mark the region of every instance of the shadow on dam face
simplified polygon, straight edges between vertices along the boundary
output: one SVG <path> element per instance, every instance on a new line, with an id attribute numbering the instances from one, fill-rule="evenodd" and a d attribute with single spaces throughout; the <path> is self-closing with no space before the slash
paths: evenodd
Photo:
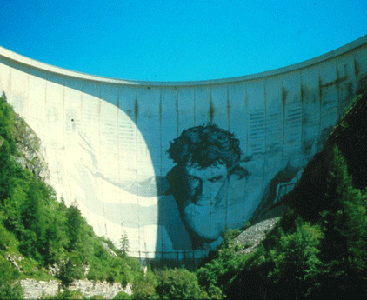
<path id="1" fill-rule="evenodd" d="M 0 48 L 0 86 L 17 112 L 27 121 L 41 139 L 50 172 L 50 183 L 67 204 L 76 201 L 79 208 L 98 235 L 104 235 L 119 245 L 122 236 L 127 236 L 130 244 L 129 254 L 158 265 L 164 264 L 194 268 L 198 262 L 221 243 L 221 234 L 225 228 L 240 229 L 258 209 L 271 205 L 277 198 L 277 191 L 296 183 L 305 165 L 322 146 L 328 134 L 352 99 L 365 84 L 367 72 L 367 36 L 332 52 L 298 65 L 246 77 L 203 82 L 173 83 L 143 83 L 101 78 L 63 70 L 29 60 Z"/>

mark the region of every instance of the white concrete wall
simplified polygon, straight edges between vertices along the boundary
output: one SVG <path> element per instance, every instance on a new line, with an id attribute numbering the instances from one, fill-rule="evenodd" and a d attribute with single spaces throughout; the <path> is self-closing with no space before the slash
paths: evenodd
<path id="1" fill-rule="evenodd" d="M 247 222 L 259 204 L 269 195 L 268 187 L 275 175 L 287 166 L 302 168 L 322 145 L 323 137 L 336 122 L 349 102 L 366 83 L 367 69 L 367 35 L 355 41 L 324 55 L 299 64 L 250 76 L 210 81 L 173 83 L 136 82 L 97 77 L 65 70 L 37 62 L 0 47 L 0 91 L 4 91 L 14 108 L 30 125 L 41 139 L 50 171 L 50 183 L 67 204 L 76 201 L 79 208 L 98 234 L 107 236 L 117 243 L 124 231 L 129 236 L 131 255 L 140 256 L 181 258 L 188 255 L 200 256 L 203 252 L 188 254 L 178 250 L 190 250 L 190 240 L 183 227 L 174 199 L 161 194 L 157 189 L 156 181 L 161 180 L 174 165 L 166 153 L 170 142 L 185 129 L 208 122 L 216 123 L 219 127 L 232 131 L 240 141 L 244 156 L 252 156 L 251 161 L 243 165 L 252 174 L 244 184 L 238 186 L 233 193 L 244 201 L 234 203 L 228 214 L 228 223 L 235 227 Z"/>

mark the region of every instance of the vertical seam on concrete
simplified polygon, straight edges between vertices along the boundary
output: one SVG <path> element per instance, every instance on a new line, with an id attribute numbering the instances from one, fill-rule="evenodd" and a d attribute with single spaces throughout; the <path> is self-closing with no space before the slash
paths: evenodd
<path id="1" fill-rule="evenodd" d="M 29 115 L 30 95 L 29 91 L 30 83 L 30 76 L 28 72 L 25 72 L 26 75 L 27 73 L 27 95 L 25 101 L 26 101 L 27 109 L 27 119 Z M 47 82 L 46 80 L 46 84 L 47 86 Z"/>
<path id="2" fill-rule="evenodd" d="M 82 124 L 84 124 L 83 121 L 84 117 L 83 113 L 84 103 L 84 98 L 83 83 L 81 83 L 81 98 L 80 113 L 80 124 L 81 122 L 80 127 L 83 132 L 83 129 Z"/>
<path id="3" fill-rule="evenodd" d="M 212 87 L 210 84 L 209 89 L 209 122 L 212 123 L 213 123 L 214 113 L 214 109 L 212 99 Z"/>
<path id="4" fill-rule="evenodd" d="M 140 230 L 140 216 L 139 197 L 139 192 L 137 191 L 136 199 L 137 209 L 137 221 L 138 241 L 138 247 L 139 259 L 141 256 L 141 252 Z M 139 107 L 138 100 L 138 89 L 136 89 L 135 92 L 135 101 L 134 108 L 135 116 L 135 120 L 134 120 L 136 125 L 135 138 L 136 149 L 138 149 L 137 134 L 138 136 L 138 111 Z M 135 166 L 137 167 L 138 165 L 138 155 L 135 155 L 135 159 L 136 161 Z M 136 173 L 138 170 L 136 168 Z M 137 177 L 137 173 L 135 174 Z"/>
<path id="5" fill-rule="evenodd" d="M 335 64 L 337 80 L 336 80 L 337 98 L 337 121 L 339 121 L 341 119 L 342 115 L 342 108 L 341 110 L 342 102 L 340 97 L 341 91 L 340 93 L 341 88 L 340 85 L 341 85 L 339 81 L 340 80 L 340 76 L 339 73 L 337 60 L 335 60 Z M 344 76 L 347 76 L 347 72 L 344 64 Z"/>
<path id="6" fill-rule="evenodd" d="M 27 94 L 27 99 L 26 97 L 25 102 L 26 112 L 22 114 L 24 115 L 27 120 L 30 114 L 29 113 L 30 109 L 29 111 L 30 106 L 29 99 L 29 76 L 27 76 L 27 86 L 28 84 L 27 91 L 28 89 Z M 27 72 L 25 72 L 23 73 L 27 74 Z"/>
<path id="7" fill-rule="evenodd" d="M 98 105 L 97 109 L 98 125 L 98 154 L 99 160 L 97 160 L 97 164 L 98 168 L 97 167 L 98 172 L 102 173 L 101 170 L 101 163 L 102 159 L 101 152 L 101 100 L 102 102 L 101 95 L 101 89 L 100 84 L 97 84 L 98 90 Z M 97 179 L 100 180 L 101 184 L 102 208 L 103 219 L 103 223 L 105 231 L 105 235 L 107 235 L 107 228 L 106 223 L 105 208 L 103 199 L 104 197 L 104 186 L 102 176 Z"/>
<path id="8" fill-rule="evenodd" d="M 230 132 L 230 105 L 229 94 L 229 90 L 228 85 L 226 85 L 226 89 L 227 103 L 226 107 L 227 113 L 227 128 Z M 227 226 L 228 222 L 228 216 L 230 200 L 231 193 L 231 189 L 227 187 L 226 196 L 227 197 L 226 204 L 225 223 Z M 229 179 L 228 187 L 230 187 L 230 176 Z"/>
<path id="9" fill-rule="evenodd" d="M 120 159 L 119 152 L 119 133 L 118 135 L 119 130 L 118 125 L 119 114 L 118 103 L 118 94 L 119 92 L 117 88 L 116 99 L 116 105 L 114 105 L 114 106 L 116 110 L 116 122 L 115 126 L 116 134 L 116 142 L 117 146 L 116 150 L 117 158 L 117 172 L 118 178 L 120 178 L 119 163 Z M 120 192 L 120 187 L 119 190 Z M 118 194 L 119 196 L 119 193 Z"/>
<path id="10" fill-rule="evenodd" d="M 163 148 L 163 136 L 162 134 L 163 128 L 162 124 L 163 120 L 163 91 L 164 90 L 160 89 L 160 138 L 161 159 L 160 169 L 161 176 L 163 176 L 163 155 L 164 157 Z M 159 243 L 163 246 L 164 241 L 163 240 L 163 226 L 158 223 L 159 217 L 159 202 L 158 193 L 157 195 L 157 225 L 156 223 L 157 229 L 157 241 L 155 247 L 155 251 L 154 256 L 156 256 L 157 248 L 159 247 Z M 160 242 L 158 239 L 160 236 Z"/>
<path id="11" fill-rule="evenodd" d="M 229 89 L 228 85 L 226 85 L 227 102 L 226 111 L 227 109 L 227 127 L 230 132 L 230 104 Z"/>
<path id="12" fill-rule="evenodd" d="M 119 142 L 119 89 L 117 89 L 116 100 L 116 132 L 117 150 L 117 170 L 118 178 L 120 178 L 120 167 L 119 169 L 120 163 L 120 159 Z M 119 189 L 119 194 L 120 192 L 120 187 Z"/>
<path id="13" fill-rule="evenodd" d="M 212 95 L 212 87 L 210 84 L 209 91 L 210 94 L 209 99 L 209 115 L 210 123 L 213 123 L 213 112 Z M 212 213 L 212 204 L 210 200 L 210 206 L 209 213 L 210 211 L 209 218 L 209 230 L 211 229 Z M 210 189 L 210 197 L 212 191 Z"/>
<path id="14" fill-rule="evenodd" d="M 340 118 L 340 112 L 339 114 L 340 106 L 340 81 L 339 83 L 340 78 L 339 71 L 336 63 L 335 61 L 336 75 L 336 82 L 337 98 L 337 122 Z"/>
<path id="15" fill-rule="evenodd" d="M 196 95 L 197 90 L 198 89 L 194 88 L 194 123 L 196 127 L 197 125 L 197 119 L 196 112 L 197 114 L 196 109 L 197 111 Z"/>
<path id="16" fill-rule="evenodd" d="M 248 156 L 249 154 L 249 122 L 248 105 L 248 95 L 247 86 L 245 86 L 244 97 L 244 106 L 245 112 L 244 110 L 245 118 L 246 131 L 245 133 L 246 147 L 246 151 L 245 156 Z"/>
<path id="17" fill-rule="evenodd" d="M 80 124 L 79 135 L 82 135 L 83 133 L 84 127 L 83 129 L 82 124 L 84 124 L 84 115 L 83 111 L 84 103 L 84 97 L 85 81 L 82 81 L 81 84 L 81 98 L 80 115 Z M 90 210 L 89 201 L 86 201 L 85 206 L 87 207 L 88 211 L 88 215 L 89 221 L 91 218 L 91 214 Z M 82 155 L 82 161 L 84 157 Z M 80 130 L 81 128 L 81 132 L 80 134 Z M 83 151 L 82 153 L 84 153 Z M 84 164 L 84 161 L 83 162 Z"/>
<path id="18" fill-rule="evenodd" d="M 120 167 L 120 152 L 119 129 L 120 131 L 119 125 L 120 105 L 119 101 L 120 95 L 120 88 L 117 87 L 117 91 L 116 108 L 116 114 L 117 118 L 116 123 L 117 133 L 117 172 L 119 180 L 121 178 Z M 119 187 L 118 190 L 118 198 L 120 218 L 120 221 L 123 220 L 123 216 L 121 206 L 122 208 L 121 195 L 121 187 Z M 124 234 L 123 229 L 123 222 L 120 223 L 121 238 L 121 240 Z M 123 248 L 122 244 L 120 248 Z"/>
<path id="19" fill-rule="evenodd" d="M 302 73 L 298 73 L 300 74 L 300 87 L 299 92 L 300 90 L 301 111 L 301 125 L 300 144 L 300 154 L 299 154 L 302 158 L 303 161 L 301 163 L 302 166 L 304 163 L 305 158 L 304 139 L 304 101 L 303 86 L 303 82 Z M 301 154 L 302 152 L 302 156 Z M 298 181 L 298 178 L 297 179 Z"/>
<path id="20" fill-rule="evenodd" d="M 268 135 L 267 128 L 267 107 L 267 102 L 266 95 L 267 97 L 266 88 L 266 82 L 264 79 L 263 84 L 263 89 L 264 107 L 264 138 L 263 147 L 264 158 L 266 161 L 267 137 L 267 133 Z M 264 163 L 263 174 L 265 174 L 265 160 Z"/>
<path id="21" fill-rule="evenodd" d="M 9 69 L 9 75 L 8 80 L 9 80 L 8 82 L 9 90 L 7 98 L 9 103 L 13 104 L 14 102 L 12 98 L 12 76 L 13 68 L 10 68 L 9 66 L 10 71 Z"/>
<path id="22" fill-rule="evenodd" d="M 266 90 L 266 82 L 264 79 L 263 84 L 263 89 L 264 107 L 264 140 L 263 144 L 264 150 L 263 150 L 264 155 L 266 155 L 267 139 L 267 119 L 267 102 L 266 95 L 267 97 Z M 264 157 L 265 159 L 265 156 Z"/>
<path id="23" fill-rule="evenodd" d="M 163 176 L 163 159 L 164 155 L 163 150 L 163 138 L 162 134 L 163 126 L 162 128 L 163 114 L 163 102 L 162 104 L 163 98 L 163 93 L 162 89 L 159 89 L 160 93 L 159 110 L 159 114 L 160 138 L 160 176 Z"/>
<path id="24" fill-rule="evenodd" d="M 178 105 L 179 107 L 178 100 L 178 92 L 177 88 L 174 89 L 175 93 L 175 99 L 176 115 L 176 137 L 180 136 L 179 135 L 179 116 Z"/>
<path id="25" fill-rule="evenodd" d="M 282 150 L 281 156 L 282 162 L 284 159 L 284 154 L 285 136 L 285 106 L 286 108 L 285 100 L 283 101 L 284 86 L 284 82 L 282 77 L 281 83 L 281 87 L 282 95 L 281 93 L 282 100 L 281 98 L 282 114 L 282 148 L 281 146 Z"/>
<path id="26" fill-rule="evenodd" d="M 46 75 L 45 82 L 46 80 L 45 87 L 44 104 L 44 108 L 43 115 L 44 113 L 43 121 L 43 125 L 44 123 L 44 122 L 47 116 L 47 89 L 49 80 L 47 78 L 47 73 Z M 28 91 L 29 89 L 29 82 L 28 84 Z M 29 74 L 28 75 L 29 77 Z"/>
<path id="27" fill-rule="evenodd" d="M 354 52 L 352 55 L 353 60 L 353 64 L 352 68 L 353 68 L 352 72 L 352 76 L 354 76 L 354 80 L 353 81 L 355 84 L 355 95 L 357 95 L 358 89 L 358 77 L 356 73 L 356 66 L 357 62 L 356 57 Z M 348 104 L 347 102 L 346 107 L 352 102 L 352 99 L 349 99 Z"/>
<path id="28" fill-rule="evenodd" d="M 47 75 L 46 73 L 45 80 L 45 85 L 44 102 L 43 117 L 42 121 L 41 126 L 45 126 L 45 121 L 47 117 L 47 90 L 48 84 Z M 45 161 L 47 161 L 46 152 L 46 148 L 44 144 L 45 143 L 41 143 L 42 146 L 41 147 L 42 153 L 44 157 Z M 28 77 L 28 82 L 29 82 L 29 78 L 30 74 L 27 73 Z M 29 90 L 29 83 L 28 84 L 28 92 Z M 50 181 L 50 179 L 48 176 L 48 180 Z M 28 102 L 29 100 L 29 95 L 28 97 Z M 50 174 L 49 171 L 48 174 Z"/>
<path id="29" fill-rule="evenodd" d="M 64 113 L 65 115 L 64 109 L 65 103 L 64 99 L 65 95 L 65 82 L 63 78 L 62 85 L 62 123 L 64 123 L 65 119 Z M 65 124 L 62 125 L 63 142 L 64 148 L 65 146 L 65 126 L 64 126 Z M 71 202 L 71 199 L 70 200 Z"/>
<path id="30" fill-rule="evenodd" d="M 100 173 L 102 173 L 101 163 L 102 159 L 101 148 L 101 121 L 102 101 L 102 89 L 100 84 L 98 84 L 99 91 L 98 112 L 98 122 L 99 126 L 98 135 L 98 144 L 99 160 L 100 162 L 98 168 Z M 100 178 L 101 182 L 101 188 L 102 200 L 103 206 L 102 204 L 103 212 L 104 224 L 105 232 L 106 237 L 107 235 L 107 227 L 106 223 L 105 204 L 103 200 L 104 196 L 104 182 L 102 178 L 103 177 Z"/>
<path id="31" fill-rule="evenodd" d="M 287 105 L 286 102 L 287 102 L 285 89 L 284 88 L 284 80 L 282 77 L 282 113 L 283 111 L 282 118 L 283 116 L 282 124 L 283 128 L 282 139 L 282 163 L 284 159 L 284 146 L 286 143 L 286 109 Z"/>
<path id="32" fill-rule="evenodd" d="M 357 84 L 358 83 L 358 79 L 360 71 L 360 69 L 358 65 L 358 62 L 355 56 L 356 55 L 353 55 L 354 61 L 353 60 L 354 73 L 356 80 Z"/>
<path id="33" fill-rule="evenodd" d="M 319 141 L 316 142 L 319 142 L 321 137 L 320 135 L 321 133 L 322 113 L 322 90 L 321 86 L 322 82 L 320 72 L 319 65 L 318 68 L 318 97 L 319 107 L 320 109 L 319 116 L 318 133 L 317 137 L 318 136 Z M 320 150 L 318 144 L 317 147 L 317 151 L 319 151 Z"/>

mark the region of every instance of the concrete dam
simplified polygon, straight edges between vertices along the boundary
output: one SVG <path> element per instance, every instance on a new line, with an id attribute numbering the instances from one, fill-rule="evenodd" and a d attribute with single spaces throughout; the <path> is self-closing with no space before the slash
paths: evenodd
<path id="1" fill-rule="evenodd" d="M 262 203 L 277 201 L 277 196 L 293 187 L 307 162 L 322 148 L 323 142 L 350 102 L 366 86 L 367 70 L 367 35 L 349 44 L 316 58 L 280 69 L 242 77 L 196 82 L 140 82 L 98 77 L 62 69 L 27 58 L 0 47 L 0 92 L 4 92 L 17 113 L 22 116 L 37 134 L 42 143 L 44 157 L 49 167 L 49 182 L 66 205 L 76 204 L 98 235 L 108 237 L 117 245 L 123 235 L 129 239 L 129 256 L 152 259 L 193 259 L 203 257 L 221 243 L 221 233 L 226 228 L 239 229 L 247 222 Z"/>

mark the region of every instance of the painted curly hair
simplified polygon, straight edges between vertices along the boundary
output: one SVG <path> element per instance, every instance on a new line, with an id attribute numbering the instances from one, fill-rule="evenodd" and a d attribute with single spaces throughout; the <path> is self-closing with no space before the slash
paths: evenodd
<path id="1" fill-rule="evenodd" d="M 240 142 L 233 134 L 226 130 L 221 129 L 215 124 L 204 124 L 199 126 L 193 127 L 183 131 L 181 135 L 172 141 L 168 150 L 169 156 L 177 165 L 181 165 L 193 164 L 197 165 L 201 168 L 205 168 L 220 163 L 225 163 L 229 170 L 239 163 L 242 154 L 239 146 Z"/>

